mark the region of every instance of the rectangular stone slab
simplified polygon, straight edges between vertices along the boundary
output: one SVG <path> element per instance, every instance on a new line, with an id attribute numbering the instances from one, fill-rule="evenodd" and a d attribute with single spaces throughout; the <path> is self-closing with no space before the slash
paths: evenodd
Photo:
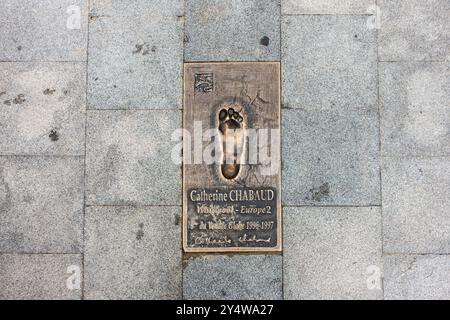
<path id="1" fill-rule="evenodd" d="M 186 252 L 273 252 L 281 251 L 281 212 L 280 175 L 281 171 L 280 148 L 280 64 L 276 62 L 226 62 L 221 63 L 185 63 L 184 68 L 183 151 L 183 247 Z M 232 143 L 226 144 L 230 136 Z M 227 145 L 236 147 L 231 149 Z"/>

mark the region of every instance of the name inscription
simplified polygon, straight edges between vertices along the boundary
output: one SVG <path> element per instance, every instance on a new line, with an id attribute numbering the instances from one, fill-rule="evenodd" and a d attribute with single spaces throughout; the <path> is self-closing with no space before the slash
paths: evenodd
<path id="1" fill-rule="evenodd" d="M 187 226 L 188 232 L 188 245 L 194 247 L 275 247 L 277 238 L 277 196 L 275 188 L 240 189 L 220 187 L 212 189 L 195 188 L 188 191 L 189 196 L 187 204 L 188 216 Z"/>

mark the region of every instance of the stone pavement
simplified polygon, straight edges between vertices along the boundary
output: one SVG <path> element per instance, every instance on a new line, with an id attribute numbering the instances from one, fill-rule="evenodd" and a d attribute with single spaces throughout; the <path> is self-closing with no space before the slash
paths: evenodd
<path id="1" fill-rule="evenodd" d="M 0 12 L 0 299 L 283 299 L 450 299 L 450 2 L 446 0 L 174 0 L 2 0 Z M 171 162 L 172 132 L 181 126 L 183 61 L 282 61 L 282 190 L 284 213 L 284 248 L 283 255 L 183 255 L 181 249 L 181 165 Z"/>

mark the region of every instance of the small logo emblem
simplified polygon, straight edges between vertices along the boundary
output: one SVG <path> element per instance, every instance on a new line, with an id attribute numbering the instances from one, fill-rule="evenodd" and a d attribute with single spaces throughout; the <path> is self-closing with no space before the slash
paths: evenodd
<path id="1" fill-rule="evenodd" d="M 206 93 L 212 92 L 214 90 L 214 86 L 213 73 L 197 73 L 199 74 L 195 74 L 194 89 L 195 92 Z"/>

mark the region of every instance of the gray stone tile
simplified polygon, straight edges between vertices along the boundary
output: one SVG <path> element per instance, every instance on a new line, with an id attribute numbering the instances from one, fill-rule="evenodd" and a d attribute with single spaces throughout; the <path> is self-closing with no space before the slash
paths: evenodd
<path id="1" fill-rule="evenodd" d="M 85 95 L 86 63 L 45 63 L 5 62 L 0 64 L 0 154 L 43 155 L 84 155 L 85 119 Z"/>
<path id="2" fill-rule="evenodd" d="M 380 180 L 379 157 L 378 116 L 376 112 L 366 110 L 344 112 L 291 110 L 282 109 L 282 151 L 283 167 L 282 171 L 283 205 L 354 205 L 367 206 L 380 204 Z"/>
<path id="3" fill-rule="evenodd" d="M 367 14 L 373 12 L 370 10 L 375 3 L 375 0 L 282 0 L 282 13 L 285 14 Z"/>
<path id="4" fill-rule="evenodd" d="M 403 1 L 387 0 L 378 0 L 378 4 L 381 12 L 381 27 L 379 31 L 379 58 L 383 61 L 416 60 L 434 60 L 443 61 L 450 59 L 450 35 L 448 23 L 450 16 L 450 2 L 447 0 L 432 0 L 428 1 L 414 0 Z"/>
<path id="5" fill-rule="evenodd" d="M 79 253 L 82 249 L 83 200 L 84 196 L 83 189 L 84 161 L 82 157 L 36 157 L 0 157 L 0 220 L 0 252 L 7 253 Z"/>
<path id="6" fill-rule="evenodd" d="M 392 156 L 404 156 L 408 155 L 421 156 L 435 156 L 450 155 L 450 64 L 446 63 L 418 62 L 410 63 L 380 63 L 380 99 L 381 121 L 382 154 Z"/>
<path id="7" fill-rule="evenodd" d="M 184 0 L 167 0 L 163 1 L 157 0 L 107 0 L 109 1 L 101 0 L 90 0 L 92 12 L 95 20 L 98 17 L 110 17 L 119 13 L 131 17 L 139 13 L 145 13 L 152 17 L 161 16 L 165 17 L 170 16 L 180 16 L 184 15 Z"/>
<path id="8" fill-rule="evenodd" d="M 87 204 L 98 205 L 181 205 L 181 168 L 179 164 L 174 164 L 171 158 L 171 149 L 177 144 L 171 141 L 171 135 L 173 131 L 181 126 L 181 111 L 139 111 L 99 110 L 97 111 L 88 111 L 87 134 L 86 182 Z"/>
<path id="9" fill-rule="evenodd" d="M 81 288 L 82 266 L 81 255 L 71 254 L 33 254 L 29 255 L 17 254 L 0 254 L 0 300 L 74 300 L 81 299 Z"/>
<path id="10" fill-rule="evenodd" d="M 236 255 L 232 256 L 218 255 L 205 255 L 203 256 L 195 256 L 188 258 L 184 261 L 183 282 L 183 298 L 193 300 L 204 300 L 208 299 L 229 300 L 238 299 L 261 300 L 277 300 L 282 299 L 282 256 L 278 255 Z"/>
<path id="11" fill-rule="evenodd" d="M 180 1 L 172 1 L 174 6 L 161 2 L 153 1 L 103 1 L 95 0 L 91 6 L 89 35 L 88 92 L 88 107 L 94 109 L 181 109 L 181 79 L 183 55 L 182 19 L 176 16 L 182 14 Z"/>
<path id="12" fill-rule="evenodd" d="M 232 1 L 212 0 L 186 0 L 185 42 L 184 55 L 186 61 L 247 61 L 280 60 L 280 0 L 236 0 Z"/>
<path id="13" fill-rule="evenodd" d="M 2 8 L 0 12 L 0 25 L 5 26 L 0 34 L 0 61 L 86 61 L 87 37 L 87 12 L 88 0 L 2 0 Z"/>
<path id="14" fill-rule="evenodd" d="M 284 107 L 312 110 L 321 109 L 335 110 L 366 109 L 377 110 L 377 55 L 376 30 L 367 28 L 365 16 L 342 15 L 338 16 L 330 15 L 303 15 L 299 16 L 283 16 L 282 21 L 282 65 L 283 103 Z"/>
<path id="15" fill-rule="evenodd" d="M 119 207 L 88 207 L 86 213 L 85 248 L 85 298 L 90 299 L 181 299 L 181 276 L 182 270 L 180 228 L 180 219 L 181 207 L 147 207 L 143 208 Z"/>
<path id="16" fill-rule="evenodd" d="M 400 256 L 396 255 L 394 256 L 386 256 L 384 259 L 384 293 L 385 299 L 394 300 L 450 300 L 450 255 L 422 255 L 416 256 L 406 255 Z"/>
<path id="17" fill-rule="evenodd" d="M 381 216 L 380 209 L 374 207 L 342 208 L 325 208 L 289 207 L 284 209 L 284 299 L 382 299 L 381 275 L 382 271 L 381 250 Z"/>
<path id="18" fill-rule="evenodd" d="M 450 222 L 449 215 L 450 199 L 448 195 L 450 188 L 450 159 L 446 157 L 407 159 L 383 158 L 382 177 L 384 253 L 450 253 Z"/>

